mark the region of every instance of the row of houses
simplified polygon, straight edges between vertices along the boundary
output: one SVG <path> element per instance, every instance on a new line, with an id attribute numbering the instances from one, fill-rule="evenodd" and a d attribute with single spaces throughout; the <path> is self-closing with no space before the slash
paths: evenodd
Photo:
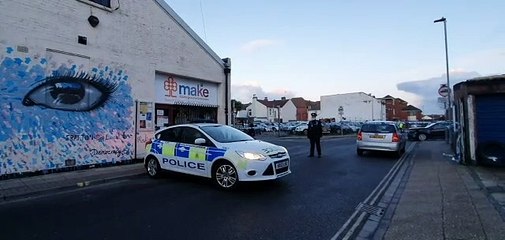
<path id="1" fill-rule="evenodd" d="M 349 93 L 321 96 L 319 101 L 312 101 L 299 97 L 288 99 L 283 97 L 279 100 L 269 100 L 266 96 L 264 99 L 260 99 L 254 94 L 251 102 L 244 105 L 243 109 L 234 111 L 236 119 L 254 119 L 272 122 L 307 121 L 312 113 L 316 113 L 320 119 L 329 119 L 333 121 L 354 121 L 387 120 L 418 121 L 423 118 L 422 111 L 400 98 L 396 98 L 389 95 L 382 98 L 377 98 L 373 95 L 362 92 L 357 92 L 353 93 Z"/>

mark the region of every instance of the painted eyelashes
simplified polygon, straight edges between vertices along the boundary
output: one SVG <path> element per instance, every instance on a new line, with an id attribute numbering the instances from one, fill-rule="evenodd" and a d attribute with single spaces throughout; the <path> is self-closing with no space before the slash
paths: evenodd
<path id="1" fill-rule="evenodd" d="M 23 105 L 28 106 L 40 105 L 49 108 L 67 111 L 90 111 L 101 107 L 109 99 L 111 95 L 118 87 L 118 83 L 107 79 L 100 78 L 95 75 L 91 76 L 85 73 L 79 73 L 72 75 L 50 76 L 39 83 L 26 94 L 22 101 Z"/>

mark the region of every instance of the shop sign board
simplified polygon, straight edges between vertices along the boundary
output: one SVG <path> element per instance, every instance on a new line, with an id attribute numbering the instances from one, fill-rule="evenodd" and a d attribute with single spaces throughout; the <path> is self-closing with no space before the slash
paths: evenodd
<path id="1" fill-rule="evenodd" d="M 163 74 L 156 74 L 155 84 L 156 102 L 160 103 L 173 104 L 193 105 L 212 106 L 218 106 L 218 84 L 204 81 L 196 80 Z"/>

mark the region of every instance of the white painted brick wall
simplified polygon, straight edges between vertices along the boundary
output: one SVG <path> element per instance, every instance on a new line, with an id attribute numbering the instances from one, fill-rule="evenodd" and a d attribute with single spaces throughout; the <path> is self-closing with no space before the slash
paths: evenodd
<path id="1" fill-rule="evenodd" d="M 219 84 L 218 95 L 218 123 L 225 123 L 224 107 L 225 103 L 225 77 L 222 66 L 208 53 L 154 0 L 120 0 L 120 8 L 116 11 L 107 11 L 76 0 L 0 0 L 0 61 L 4 57 L 7 47 L 12 47 L 15 51 L 11 57 L 38 59 L 48 56 L 46 49 L 52 49 L 90 57 L 80 59 L 80 64 L 87 64 L 91 66 L 108 66 L 126 71 L 132 91 L 133 99 L 155 102 L 155 75 L 157 71 Z M 15 157 L 10 151 L 5 159 L 0 159 L 0 174 L 26 171 L 43 170 L 48 168 L 59 168 L 64 160 L 61 153 L 59 155 L 45 152 L 42 157 L 33 147 L 21 157 Z M 19 138 L 0 142 L 0 147 L 12 149 L 11 145 L 19 144 Z M 91 14 L 99 18 L 100 22 L 96 28 L 91 27 L 87 20 Z M 87 37 L 87 46 L 77 43 L 79 35 Z M 28 53 L 16 52 L 16 46 L 24 46 L 28 48 Z M 65 156 L 80 161 L 78 152 L 74 152 L 72 156 Z M 3 111 L 8 111 L 8 103 L 0 102 Z M 8 157 L 15 162 L 10 163 L 8 169 L 4 167 Z M 152 133 L 143 132 L 141 138 L 147 139 L 147 135 L 152 136 Z M 54 167 L 49 167 L 48 160 L 60 165 Z M 136 150 L 142 153 L 143 141 Z M 11 124 L 5 119 L 0 119 L 2 124 Z M 133 120 L 135 111 L 131 110 Z M 117 2 L 113 0 L 114 8 Z M 43 142 L 48 139 L 38 139 Z"/>
<path id="2" fill-rule="evenodd" d="M 345 117 L 347 121 L 363 121 L 372 119 L 372 111 L 373 113 L 373 119 L 378 120 L 385 119 L 385 107 L 381 106 L 380 100 L 373 98 L 364 93 L 358 92 L 360 93 L 351 93 L 331 95 L 325 96 L 321 96 L 321 118 L 334 118 L 338 121 L 340 121 L 340 116 L 338 113 L 338 109 L 340 105 L 344 108 L 344 112 L 343 117 Z M 373 111 L 372 110 L 372 103 L 373 102 Z M 372 102 L 364 102 L 365 101 L 372 101 Z"/>
<path id="3" fill-rule="evenodd" d="M 136 1 L 132 0 L 120 0 L 120 8 L 116 11 L 110 12 L 89 5 L 76 0 L 0 0 L 0 42 L 3 49 L 7 46 L 14 47 L 18 45 L 27 46 L 30 54 L 35 53 L 43 54 L 46 48 L 56 49 L 68 52 L 80 54 L 91 57 L 91 65 L 100 63 L 124 65 L 129 77 L 133 89 L 134 99 L 154 100 L 154 85 L 155 71 L 159 71 L 223 84 L 225 80 L 222 67 L 208 54 L 153 0 Z M 220 87 L 218 122 L 224 123 L 224 87 Z M 90 14 L 97 16 L 101 23 L 95 28 L 91 27 L 87 20 Z M 77 44 L 78 35 L 87 36 L 88 45 Z M 112 1 L 113 9 L 117 1 Z"/>

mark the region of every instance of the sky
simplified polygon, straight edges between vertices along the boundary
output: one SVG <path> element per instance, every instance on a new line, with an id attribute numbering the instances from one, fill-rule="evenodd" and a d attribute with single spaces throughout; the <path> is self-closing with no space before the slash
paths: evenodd
<path id="1" fill-rule="evenodd" d="M 253 93 L 261 99 L 267 96 L 269 100 L 283 98 L 300 97 L 318 102 L 320 96 L 354 92 L 366 92 L 378 97 L 389 95 L 405 100 L 429 114 L 444 113 L 437 101 L 440 84 L 446 83 L 446 67 L 443 23 L 432 22 L 442 17 L 447 18 L 447 29 L 450 85 L 475 77 L 505 73 L 505 21 L 503 17 L 504 0 L 477 1 L 473 0 L 378 1 L 374 0 L 351 1 L 335 0 L 303 1 L 295 0 L 165 0 L 184 21 L 222 58 L 230 57 L 232 61 L 232 98 L 246 103 L 251 101 Z"/>

